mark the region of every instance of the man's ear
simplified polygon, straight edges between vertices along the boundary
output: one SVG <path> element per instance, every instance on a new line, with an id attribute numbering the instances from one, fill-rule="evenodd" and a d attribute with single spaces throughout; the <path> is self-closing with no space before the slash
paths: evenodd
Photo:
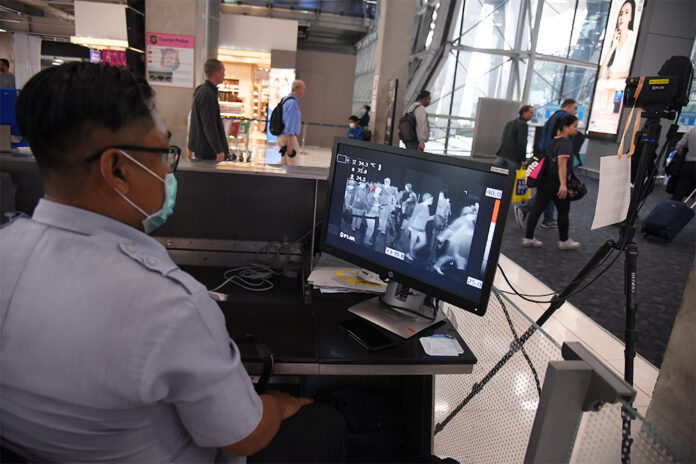
<path id="1" fill-rule="evenodd" d="M 100 158 L 100 166 L 101 174 L 108 185 L 115 189 L 123 194 L 127 194 L 130 186 L 129 183 L 132 179 L 132 172 L 130 163 L 126 163 L 126 159 L 118 149 L 110 148 L 103 152 Z"/>

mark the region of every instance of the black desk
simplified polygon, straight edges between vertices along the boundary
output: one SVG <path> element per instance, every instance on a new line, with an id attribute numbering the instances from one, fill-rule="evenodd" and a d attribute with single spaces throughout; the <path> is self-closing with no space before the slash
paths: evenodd
<path id="1" fill-rule="evenodd" d="M 454 357 L 429 357 L 425 353 L 418 338 L 436 333 L 456 333 L 448 319 L 406 340 L 389 333 L 396 343 L 393 347 L 376 352 L 369 352 L 354 341 L 338 327 L 339 322 L 357 317 L 347 311 L 349 307 L 374 295 L 356 294 L 322 294 L 304 289 L 301 279 L 273 277 L 274 288 L 268 292 L 254 293 L 229 284 L 221 290 L 229 295 L 229 301 L 218 303 L 224 314 L 229 335 L 236 340 L 244 340 L 252 336 L 255 342 L 267 345 L 275 356 L 275 370 L 271 383 L 296 395 L 313 397 L 320 401 L 326 394 L 348 388 L 387 398 L 393 413 L 391 420 L 400 445 L 389 448 L 380 436 L 388 430 L 378 430 L 371 434 L 350 433 L 349 462 L 400 462 L 416 456 L 429 456 L 432 450 L 434 402 L 433 374 L 469 374 L 477 360 L 460 336 L 456 336 L 465 353 Z M 224 269 L 211 267 L 181 266 L 210 289 L 222 283 Z M 238 343 L 244 364 L 251 375 L 261 373 L 261 362 L 251 343 Z"/>
<path id="2" fill-rule="evenodd" d="M 408 375 L 469 374 L 477 360 L 448 319 L 406 340 L 388 332 L 388 336 L 397 342 L 394 346 L 377 352 L 369 352 L 347 336 L 339 327 L 339 322 L 357 317 L 346 310 L 353 305 L 374 295 L 361 294 L 321 294 L 317 291 L 305 292 L 299 280 L 277 277 L 273 279 L 275 287 L 270 291 L 258 293 L 246 291 L 230 283 L 221 292 L 230 294 L 229 301 L 218 303 L 225 316 L 228 331 L 233 339 L 242 340 L 250 335 L 258 342 L 267 345 L 274 354 L 276 363 L 274 373 L 278 375 Z M 425 354 L 419 338 L 437 333 L 442 334 L 449 330 L 450 334 L 454 333 L 465 353 L 451 357 L 431 357 Z M 224 269 L 211 267 L 183 266 L 184 270 L 190 273 L 209 288 L 213 288 L 223 281 L 222 274 Z M 251 374 L 260 372 L 261 365 L 254 351 L 242 349 L 243 361 Z"/>

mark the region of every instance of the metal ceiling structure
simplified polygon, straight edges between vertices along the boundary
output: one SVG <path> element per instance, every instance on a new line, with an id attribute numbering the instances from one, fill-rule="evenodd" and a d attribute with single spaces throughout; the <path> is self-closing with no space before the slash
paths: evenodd
<path id="1" fill-rule="evenodd" d="M 240 1 L 222 1 L 221 11 L 225 13 L 239 14 L 297 20 L 299 24 L 298 33 L 298 48 L 343 53 L 355 53 L 355 46 L 374 26 L 374 13 L 377 0 L 285 0 L 269 1 L 250 0 Z M 9 32 L 19 32 L 39 36 L 47 40 L 68 41 L 75 32 L 75 15 L 74 0 L 3 0 L 0 4 L 0 29 Z M 89 0 L 107 3 L 126 3 L 126 0 Z"/>
<path id="2" fill-rule="evenodd" d="M 70 36 L 74 34 L 75 24 L 73 0 L 3 0 L 0 4 L 0 29 L 9 32 L 20 32 L 40 36 L 47 39 L 68 40 Z"/>
<path id="3" fill-rule="evenodd" d="M 375 8 L 378 0 L 224 0 L 221 6 L 221 12 L 228 13 L 294 20 L 298 20 L 298 48 L 303 49 L 341 53 L 354 54 L 356 45 L 374 26 Z"/>

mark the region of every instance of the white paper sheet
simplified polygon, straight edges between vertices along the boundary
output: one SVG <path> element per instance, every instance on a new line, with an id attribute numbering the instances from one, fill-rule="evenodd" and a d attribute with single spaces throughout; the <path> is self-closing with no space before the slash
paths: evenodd
<path id="1" fill-rule="evenodd" d="M 594 218 L 591 229 L 592 230 L 623 221 L 626 217 L 628 211 L 630 199 L 630 157 L 624 156 L 620 159 L 616 156 L 605 156 L 600 159 L 600 168 L 599 189 Z"/>
<path id="2" fill-rule="evenodd" d="M 461 346 L 455 338 L 449 338 L 441 334 L 437 334 L 429 337 L 421 337 L 420 340 L 425 352 L 430 356 L 457 356 L 463 353 L 464 351 Z"/>
<path id="3" fill-rule="evenodd" d="M 369 281 L 359 278 L 360 268 L 325 253 L 322 253 L 321 257 L 308 278 L 308 282 L 323 293 L 371 293 L 380 294 L 385 292 L 386 288 L 386 283 L 377 283 L 377 280 Z"/>

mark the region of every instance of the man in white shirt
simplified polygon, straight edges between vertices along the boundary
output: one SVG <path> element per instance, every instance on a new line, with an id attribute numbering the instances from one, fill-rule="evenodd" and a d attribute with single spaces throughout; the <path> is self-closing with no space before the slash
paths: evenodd
<path id="1" fill-rule="evenodd" d="M 431 102 L 431 97 L 430 92 L 426 90 L 422 90 L 418 95 L 415 102 L 409 106 L 407 113 L 413 112 L 416 120 L 416 132 L 417 140 L 405 142 L 407 148 L 422 151 L 424 152 L 425 144 L 429 139 L 429 124 L 425 107 L 426 108 Z"/>
<path id="2" fill-rule="evenodd" d="M 148 235 L 173 212 L 177 189 L 174 174 L 182 150 L 170 144 L 170 136 L 155 107 L 151 87 L 124 68 L 75 62 L 44 70 L 30 79 L 18 96 L 16 108 L 18 127 L 29 143 L 41 173 L 44 195 L 31 217 L 22 216 L 0 230 L 0 437 L 4 446 L 33 462 L 213 462 L 222 458 L 229 462 L 245 462 L 244 456 L 268 452 L 288 431 L 286 426 L 321 404 L 306 406 L 312 401 L 276 391 L 257 395 L 241 360 L 239 350 L 229 337 L 222 312 L 202 284 L 176 266 L 162 245 Z M 315 418 L 290 427 L 299 435 L 295 440 L 305 461 L 317 459 L 312 450 L 317 432 L 325 436 L 320 440 L 340 453 L 341 445 L 325 434 L 334 425 Z M 286 445 L 279 453 L 283 456 L 296 454 Z M 333 453 L 318 460 L 341 459 Z"/>

